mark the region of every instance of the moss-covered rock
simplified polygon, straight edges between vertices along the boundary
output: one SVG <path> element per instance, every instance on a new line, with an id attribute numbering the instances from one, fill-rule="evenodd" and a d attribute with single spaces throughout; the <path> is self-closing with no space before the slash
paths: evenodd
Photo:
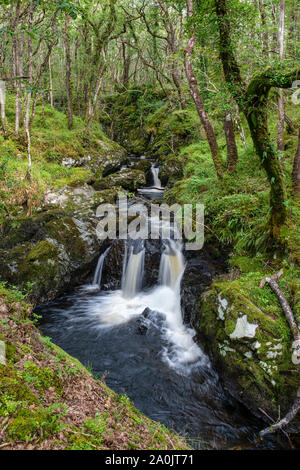
<path id="1" fill-rule="evenodd" d="M 96 232 L 97 219 L 88 217 L 72 217 L 64 212 L 50 211 L 40 214 L 34 221 L 33 225 L 36 231 L 30 232 L 31 237 L 28 241 L 0 250 L 1 263 L 0 268 L 0 275 L 2 279 L 23 288 L 31 287 L 31 300 L 40 302 L 50 300 L 60 293 L 71 283 L 80 282 L 94 265 L 101 248 Z M 17 235 L 18 230 L 10 228 L 15 231 L 15 241 L 23 238 Z M 21 223 L 19 230 L 22 230 L 23 224 Z M 10 230 L 5 237 L 9 238 Z M 95 201 L 96 207 L 99 201 Z"/>
<path id="2" fill-rule="evenodd" d="M 283 316 L 277 313 L 279 308 L 275 308 L 273 314 L 267 314 L 245 294 L 238 280 L 215 282 L 209 290 L 203 294 L 199 306 L 199 310 L 194 321 L 194 326 L 199 334 L 207 339 L 208 349 L 213 362 L 217 367 L 221 377 L 232 394 L 257 413 L 260 406 L 276 416 L 278 405 L 280 405 L 283 412 L 287 410 L 295 398 L 297 388 L 300 382 L 297 370 L 291 361 L 291 337 Z"/>
<path id="3" fill-rule="evenodd" d="M 131 169 L 126 168 L 116 173 L 105 178 L 100 178 L 94 183 L 94 188 L 98 190 L 107 189 L 114 187 L 121 187 L 129 191 L 134 191 L 140 187 L 146 184 L 146 180 L 144 172 L 139 170 Z"/>

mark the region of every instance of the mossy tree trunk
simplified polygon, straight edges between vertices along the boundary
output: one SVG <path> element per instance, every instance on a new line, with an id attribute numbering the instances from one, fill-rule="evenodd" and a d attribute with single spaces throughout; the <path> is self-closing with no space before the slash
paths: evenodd
<path id="1" fill-rule="evenodd" d="M 271 187 L 270 196 L 271 216 L 270 221 L 273 235 L 275 239 L 278 239 L 280 227 L 284 224 L 287 216 L 286 203 L 286 192 L 281 167 L 278 158 L 277 152 L 273 145 L 269 134 L 267 112 L 269 91 L 272 87 L 284 89 L 291 87 L 293 82 L 299 74 L 300 69 L 286 70 L 283 66 L 271 68 L 269 67 L 262 73 L 254 77 L 247 88 L 241 76 L 240 68 L 236 59 L 232 42 L 231 27 L 227 3 L 227 0 L 215 0 L 215 4 L 219 31 L 219 41 L 220 57 L 222 62 L 224 74 L 229 90 L 235 100 L 247 118 L 253 142 L 258 155 L 265 170 Z"/>
<path id="2" fill-rule="evenodd" d="M 283 180 L 282 171 L 275 147 L 271 141 L 268 130 L 267 115 L 267 97 L 263 97 L 264 99 L 260 100 L 247 116 L 247 120 L 249 125 L 252 139 L 257 153 L 261 158 L 261 163 L 267 174 L 268 179 L 271 188 L 270 193 L 271 219 L 271 225 L 273 236 L 276 240 L 278 238 L 280 226 L 286 221 L 286 208 L 285 204 L 286 198 L 286 194 L 285 185 Z"/>
<path id="3" fill-rule="evenodd" d="M 224 119 L 223 124 L 224 129 L 225 133 L 227 149 L 227 171 L 231 174 L 235 171 L 238 161 L 238 153 L 235 136 L 233 123 L 232 118 L 229 112 Z"/>
<path id="4" fill-rule="evenodd" d="M 299 201 L 300 201 L 300 128 L 299 126 L 299 131 L 298 144 L 294 161 L 292 176 L 293 188 L 293 194 L 295 198 Z"/>

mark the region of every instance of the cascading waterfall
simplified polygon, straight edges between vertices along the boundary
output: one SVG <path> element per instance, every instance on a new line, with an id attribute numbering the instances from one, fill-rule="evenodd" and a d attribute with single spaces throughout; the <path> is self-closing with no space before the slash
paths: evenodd
<path id="1" fill-rule="evenodd" d="M 111 248 L 112 247 L 108 247 L 105 251 L 105 252 L 100 255 L 97 265 L 94 275 L 93 284 L 93 286 L 97 286 L 100 288 L 101 288 L 101 284 L 103 268 L 104 261 L 107 255 Z"/>
<path id="2" fill-rule="evenodd" d="M 142 282 L 144 273 L 144 260 L 145 252 L 144 245 L 142 240 L 138 240 L 134 243 L 131 243 L 128 259 L 127 261 L 127 254 L 125 250 L 124 264 L 123 267 L 122 290 L 122 294 L 125 299 L 133 299 L 140 290 L 142 286 Z"/>
<path id="3" fill-rule="evenodd" d="M 185 266 L 184 262 L 184 258 L 179 243 L 171 239 L 165 243 L 165 249 L 161 257 L 160 267 L 159 274 L 159 284 L 161 285 L 168 286 L 175 290 L 176 288 L 179 289 L 180 285 L 180 281 L 184 271 Z"/>
<path id="4" fill-rule="evenodd" d="M 160 180 L 158 174 L 159 176 L 159 167 L 156 167 L 155 164 L 152 164 L 151 169 L 152 174 L 153 178 L 153 182 L 154 182 L 153 186 L 156 188 L 162 189 L 161 181 Z"/>

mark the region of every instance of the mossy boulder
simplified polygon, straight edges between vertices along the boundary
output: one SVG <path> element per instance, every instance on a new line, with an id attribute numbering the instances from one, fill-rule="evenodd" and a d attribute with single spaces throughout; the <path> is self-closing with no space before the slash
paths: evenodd
<path id="1" fill-rule="evenodd" d="M 140 187 L 146 184 L 146 180 L 144 172 L 139 170 L 131 169 L 126 168 L 116 173 L 105 178 L 100 178 L 95 182 L 94 187 L 95 189 L 100 190 L 105 189 L 109 189 L 113 187 L 121 187 L 129 191 L 134 191 Z"/>
<path id="2" fill-rule="evenodd" d="M 96 230 L 97 219 L 71 216 L 63 212 L 50 212 L 50 217 L 39 215 L 34 225 L 37 230 L 28 241 L 20 243 L 13 247 L 0 250 L 0 275 L 2 279 L 23 288 L 31 287 L 31 299 L 35 302 L 41 302 L 53 299 L 71 284 L 75 284 L 82 281 L 94 266 L 102 246 L 97 237 Z M 19 229 L 22 230 L 22 223 Z"/>
<path id="3" fill-rule="evenodd" d="M 234 396 L 245 404 L 253 411 L 258 414 L 258 408 L 262 408 L 276 417 L 279 404 L 285 413 L 293 402 L 300 382 L 298 372 L 291 360 L 291 349 L 292 339 L 283 316 L 278 315 L 277 309 L 275 314 L 267 314 L 242 291 L 238 280 L 216 282 L 201 296 L 198 313 L 194 319 L 194 326 L 199 335 L 204 336 L 210 356 L 227 388 Z"/>
<path id="4" fill-rule="evenodd" d="M 95 174 L 101 173 L 102 177 L 106 177 L 112 173 L 119 171 L 123 165 L 127 162 L 127 154 L 124 148 L 115 142 L 109 141 L 99 141 L 99 145 L 101 148 L 101 152 L 96 156 L 91 157 L 87 165 L 86 166 Z"/>
<path id="5" fill-rule="evenodd" d="M 125 164 L 127 160 L 127 154 L 124 148 L 115 142 L 103 137 L 103 140 L 95 139 L 92 143 L 92 148 L 98 152 L 94 154 L 83 155 L 79 154 L 70 156 L 66 155 L 62 161 L 62 165 L 68 168 L 73 168 L 78 170 L 78 174 L 80 177 L 80 170 L 84 176 L 85 174 L 87 179 L 89 173 L 94 174 L 100 170 L 103 177 L 120 170 L 121 166 Z"/>
<path id="6" fill-rule="evenodd" d="M 173 185 L 177 181 L 183 178 L 184 161 L 177 156 L 173 155 L 171 155 L 162 158 L 162 165 L 160 171 L 160 177 L 161 181 L 164 186 L 169 185 Z"/>

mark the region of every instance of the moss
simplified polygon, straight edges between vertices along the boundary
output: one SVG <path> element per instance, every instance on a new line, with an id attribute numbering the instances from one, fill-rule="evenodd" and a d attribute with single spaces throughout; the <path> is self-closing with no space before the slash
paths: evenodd
<path id="1" fill-rule="evenodd" d="M 146 184 L 145 173 L 139 170 L 125 169 L 119 172 L 102 179 L 97 180 L 94 185 L 94 188 L 98 190 L 109 189 L 113 186 L 114 187 L 121 187 L 125 189 L 130 191 L 134 191 L 138 188 Z"/>
<path id="2" fill-rule="evenodd" d="M 54 239 L 63 244 L 67 252 L 73 259 L 80 260 L 83 256 L 88 254 L 88 247 L 86 243 L 83 239 L 79 230 L 73 218 L 69 217 L 63 217 L 63 218 L 56 220 L 51 221 L 46 224 L 45 228 L 49 236 Z"/>
<path id="3" fill-rule="evenodd" d="M 28 386 L 25 381 L 21 374 L 15 367 L 10 364 L 8 364 L 5 366 L 0 365 L 0 378 L 1 376 L 0 385 L 0 415 L 5 416 L 10 413 L 10 409 L 14 404 L 22 403 L 25 408 L 29 404 L 37 404 L 39 401 L 37 397 Z"/>
<path id="4" fill-rule="evenodd" d="M 52 406 L 45 408 L 41 406 L 31 410 L 23 409 L 19 411 L 17 416 L 9 423 L 7 430 L 8 436 L 14 441 L 24 441 L 29 442 L 34 439 L 38 438 L 40 442 L 62 430 L 66 425 L 61 420 L 61 413 L 57 411 L 57 406 Z"/>
<path id="5" fill-rule="evenodd" d="M 74 187 L 81 186 L 85 184 L 88 184 L 93 182 L 94 178 L 92 171 L 88 169 L 84 168 L 72 168 L 69 173 L 71 173 L 66 177 L 57 179 L 55 182 L 55 187 L 62 187 L 67 186 Z"/>
<path id="6" fill-rule="evenodd" d="M 242 280 L 229 281 L 215 282 L 208 292 L 204 294 L 201 300 L 199 315 L 195 321 L 195 327 L 209 340 L 211 355 L 225 381 L 232 381 L 239 389 L 239 397 L 253 408 L 263 405 L 268 409 L 272 410 L 274 402 L 281 404 L 282 408 L 286 410 L 293 400 L 300 381 L 296 370 L 291 361 L 291 334 L 281 311 L 269 289 L 260 290 L 260 297 L 254 287 L 249 289 Z M 253 337 L 244 336 L 239 338 L 230 337 L 236 328 L 237 324 L 246 314 L 247 322 L 254 327 L 255 333 Z M 256 276 L 261 279 L 261 273 Z"/>
<path id="7" fill-rule="evenodd" d="M 56 257 L 58 253 L 57 248 L 51 243 L 47 241 L 42 241 L 38 243 L 37 243 L 29 252 L 26 257 L 26 263 L 32 263 L 36 261 L 47 261 Z"/>
<path id="8" fill-rule="evenodd" d="M 63 384 L 63 380 L 57 374 L 54 370 L 47 366 L 40 367 L 35 363 L 31 361 L 25 361 L 24 363 L 25 377 L 28 382 L 32 382 L 37 390 L 41 391 L 41 392 L 46 390 L 50 387 L 53 387 L 58 394 L 62 394 Z"/>

